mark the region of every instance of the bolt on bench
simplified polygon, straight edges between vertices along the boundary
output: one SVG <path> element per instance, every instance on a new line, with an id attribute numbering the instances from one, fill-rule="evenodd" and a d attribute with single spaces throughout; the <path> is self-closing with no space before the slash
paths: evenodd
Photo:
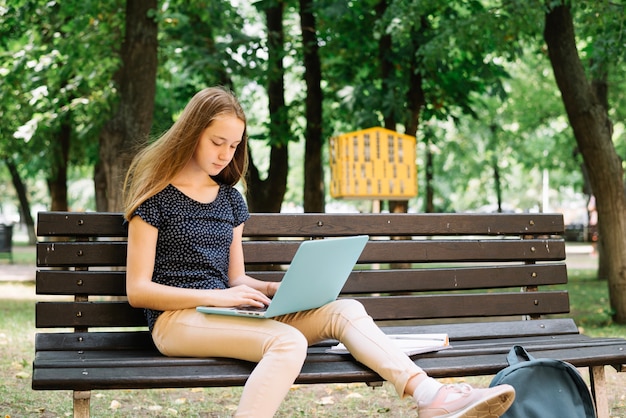
<path id="1" fill-rule="evenodd" d="M 432 377 L 457 377 L 495 374 L 507 365 L 506 356 L 512 345 L 521 344 L 534 356 L 565 360 L 577 367 L 588 367 L 599 418 L 609 418 L 604 366 L 612 366 L 621 373 L 626 363 L 626 340 L 618 338 L 591 338 L 581 334 L 573 320 L 565 316 L 569 311 L 568 291 L 545 287 L 567 284 L 563 217 L 557 214 L 252 214 L 244 229 L 244 249 L 249 274 L 262 280 L 279 281 L 301 240 L 364 234 L 371 237 L 340 297 L 359 299 L 387 333 L 448 333 L 452 349 L 412 357 Z M 38 217 L 37 271 L 36 294 L 59 296 L 51 301 L 38 301 L 36 307 L 36 336 L 32 383 L 34 390 L 69 390 L 74 392 L 74 417 L 88 417 L 91 390 L 236 386 L 243 385 L 255 364 L 224 358 L 167 358 L 154 348 L 141 310 L 132 308 L 125 300 L 126 231 L 121 213 L 96 213 L 41 212 Z M 346 355 L 325 353 L 331 342 L 311 347 L 297 384 L 362 382 L 374 385 L 382 380 L 378 375 Z"/>

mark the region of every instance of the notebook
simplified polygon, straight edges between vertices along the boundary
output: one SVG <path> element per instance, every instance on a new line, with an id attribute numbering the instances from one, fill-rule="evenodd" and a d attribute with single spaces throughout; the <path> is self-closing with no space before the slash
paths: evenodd
<path id="1" fill-rule="evenodd" d="M 290 313 L 317 308 L 336 299 L 341 291 L 369 238 L 367 235 L 303 241 L 300 245 L 280 285 L 269 306 L 264 309 L 252 307 L 222 307 L 200 306 L 195 309 L 200 312 L 210 314 L 232 315 L 259 318 L 269 318 Z"/>

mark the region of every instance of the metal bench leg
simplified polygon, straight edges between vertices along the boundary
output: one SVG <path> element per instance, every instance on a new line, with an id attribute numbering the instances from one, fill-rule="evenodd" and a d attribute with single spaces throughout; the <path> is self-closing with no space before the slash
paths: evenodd
<path id="1" fill-rule="evenodd" d="M 73 391 L 73 406 L 74 418 L 90 418 L 90 403 L 91 391 Z"/>
<path id="2" fill-rule="evenodd" d="M 595 404 L 598 418 L 609 418 L 609 409 L 607 392 L 606 387 L 606 383 L 605 366 L 590 366 L 590 377 L 591 389 Z"/>

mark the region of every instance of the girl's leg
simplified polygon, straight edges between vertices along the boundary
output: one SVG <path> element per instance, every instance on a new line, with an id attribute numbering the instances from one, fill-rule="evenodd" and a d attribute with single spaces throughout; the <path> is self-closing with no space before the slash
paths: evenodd
<path id="1" fill-rule="evenodd" d="M 283 316 L 277 319 L 300 329 L 311 344 L 327 338 L 339 339 L 349 350 L 355 359 L 378 373 L 386 380 L 392 383 L 400 396 L 413 395 L 418 405 L 418 414 L 420 418 L 451 417 L 476 417 L 481 416 L 498 417 L 508 409 L 514 398 L 514 389 L 507 384 L 486 389 L 475 389 L 465 384 L 444 386 L 430 377 L 390 341 L 374 322 L 358 301 L 344 299 L 336 301 L 317 309 Z"/>
<path id="2" fill-rule="evenodd" d="M 307 341 L 298 330 L 288 325 L 271 320 L 210 315 L 199 313 L 192 309 L 162 313 L 157 321 L 152 333 L 154 341 L 159 351 L 168 356 L 203 357 L 223 357 L 240 359 L 258 363 L 245 384 L 243 393 L 235 417 L 272 417 L 280 405 L 300 371 L 307 353 Z"/>
<path id="3" fill-rule="evenodd" d="M 399 395 L 412 394 L 411 390 L 428 377 L 405 353 L 400 350 L 391 342 L 374 322 L 359 302 L 348 299 L 340 299 L 317 309 L 282 316 L 276 319 L 291 325 L 300 330 L 311 344 L 327 339 L 332 338 L 340 340 L 357 360 L 378 373 L 386 380 L 392 383 Z M 406 387 L 409 382 L 411 387 Z"/>

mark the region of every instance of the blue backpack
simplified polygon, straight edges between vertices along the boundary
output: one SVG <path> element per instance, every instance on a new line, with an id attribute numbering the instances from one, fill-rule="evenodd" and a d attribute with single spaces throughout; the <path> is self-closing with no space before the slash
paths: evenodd
<path id="1" fill-rule="evenodd" d="M 507 357 L 509 366 L 497 373 L 491 382 L 490 387 L 501 384 L 508 384 L 514 387 L 516 392 L 515 400 L 509 410 L 500 417 L 505 418 L 596 418 L 595 406 L 589 390 L 578 370 L 570 364 L 559 360 L 544 358 L 535 359 L 521 346 L 516 345 L 510 351 Z"/>

